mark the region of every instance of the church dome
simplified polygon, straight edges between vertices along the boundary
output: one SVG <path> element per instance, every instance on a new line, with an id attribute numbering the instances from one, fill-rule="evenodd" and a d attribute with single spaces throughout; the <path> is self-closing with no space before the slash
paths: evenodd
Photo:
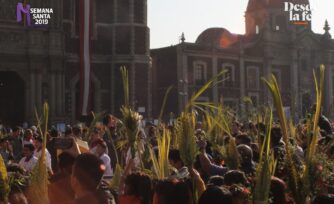
<path id="1" fill-rule="evenodd" d="M 213 46 L 222 48 L 226 48 L 238 41 L 238 35 L 230 33 L 227 29 L 223 28 L 209 28 L 201 33 L 198 37 L 196 41 L 197 44 L 209 46 Z"/>

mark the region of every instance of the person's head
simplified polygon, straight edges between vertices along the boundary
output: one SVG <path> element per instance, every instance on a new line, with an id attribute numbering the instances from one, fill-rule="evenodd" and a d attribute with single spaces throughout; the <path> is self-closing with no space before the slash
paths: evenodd
<path id="1" fill-rule="evenodd" d="M 141 199 L 141 204 L 148 204 L 152 203 L 152 183 L 151 179 L 148 175 L 141 173 L 137 172 L 139 173 L 134 173 L 127 176 L 125 180 L 125 194 L 135 196 Z"/>
<path id="2" fill-rule="evenodd" d="M 280 127 L 273 127 L 271 130 L 271 142 L 272 146 L 275 146 L 279 144 L 282 138 L 282 134 L 281 129 Z"/>
<path id="3" fill-rule="evenodd" d="M 69 137 L 70 136 L 73 134 L 72 127 L 69 125 L 67 125 L 65 131 L 65 137 Z"/>
<path id="4" fill-rule="evenodd" d="M 117 122 L 117 118 L 110 114 L 107 114 L 103 119 L 103 121 L 102 121 L 105 126 L 109 128 L 115 128 Z"/>
<path id="5" fill-rule="evenodd" d="M 227 172 L 224 177 L 224 184 L 228 186 L 230 186 L 234 184 L 240 184 L 244 186 L 248 186 L 249 184 L 249 183 L 245 174 L 245 173 L 239 170 L 231 170 Z"/>
<path id="6" fill-rule="evenodd" d="M 35 147 L 37 149 L 41 148 L 43 143 L 43 140 L 41 136 L 37 136 L 39 137 L 36 137 L 34 141 Z"/>
<path id="7" fill-rule="evenodd" d="M 258 123 L 255 125 L 258 132 L 262 134 L 265 134 L 266 132 L 266 127 L 264 123 Z"/>
<path id="8" fill-rule="evenodd" d="M 271 180 L 270 195 L 271 193 L 273 204 L 284 204 L 289 203 L 287 197 L 285 193 L 286 191 L 286 185 L 284 181 L 276 177 L 272 177 Z"/>
<path id="9" fill-rule="evenodd" d="M 91 133 L 91 140 L 96 140 L 100 138 L 101 138 L 101 132 L 100 128 L 95 127 Z"/>
<path id="10" fill-rule="evenodd" d="M 58 137 L 59 133 L 57 129 L 53 127 L 49 132 L 50 136 L 53 137 Z"/>
<path id="11" fill-rule="evenodd" d="M 237 121 L 233 121 L 232 123 L 232 127 L 231 130 L 233 135 L 234 135 L 238 134 L 242 125 L 241 123 Z"/>
<path id="12" fill-rule="evenodd" d="M 238 185 L 234 184 L 228 187 L 228 188 L 232 195 L 233 199 L 233 204 L 247 204 L 251 203 L 249 201 L 251 193 L 250 190 L 245 187 L 241 185 Z"/>
<path id="13" fill-rule="evenodd" d="M 184 165 L 184 164 L 180 156 L 180 154 L 179 150 L 175 149 L 171 149 L 169 152 L 169 157 L 168 155 L 169 159 L 168 157 L 170 163 L 174 168 L 179 169 L 183 167 Z"/>
<path id="14" fill-rule="evenodd" d="M 16 137 L 20 136 L 21 132 L 21 127 L 17 126 L 16 125 L 13 129 L 12 135 L 15 137 Z"/>
<path id="15" fill-rule="evenodd" d="M 77 125 L 72 128 L 73 135 L 77 137 L 81 136 L 82 132 L 82 127 L 79 125 Z"/>
<path id="16" fill-rule="evenodd" d="M 238 134 L 236 137 L 236 143 L 237 145 L 244 144 L 250 146 L 252 141 L 251 137 L 245 134 Z"/>
<path id="17" fill-rule="evenodd" d="M 211 176 L 208 181 L 207 184 L 207 186 L 217 186 L 219 187 L 224 185 L 224 177 L 216 175 L 215 176 Z"/>
<path id="18" fill-rule="evenodd" d="M 27 157 L 31 157 L 33 155 L 35 148 L 33 144 L 25 144 L 23 150 L 23 155 Z"/>
<path id="19" fill-rule="evenodd" d="M 154 198 L 154 203 L 157 204 L 189 204 L 193 203 L 192 200 L 192 196 L 191 191 L 188 184 L 187 183 L 183 181 L 173 180 L 174 181 L 168 180 L 161 180 L 156 184 Z"/>
<path id="20" fill-rule="evenodd" d="M 248 165 L 252 163 L 252 161 L 253 155 L 252 150 L 249 146 L 242 144 L 243 145 L 238 145 L 237 148 L 240 158 L 241 162 L 241 165 Z"/>
<path id="21" fill-rule="evenodd" d="M 71 181 L 71 185 L 73 189 L 76 194 L 79 192 L 95 192 L 99 184 L 104 173 L 104 171 L 105 167 L 103 163 L 99 158 L 92 154 L 88 153 L 83 153 L 85 154 L 80 154 L 76 159 L 73 166 L 72 170 Z"/>
<path id="22" fill-rule="evenodd" d="M 209 186 L 203 193 L 199 199 L 198 204 L 208 204 L 220 203 L 229 204 L 233 204 L 233 200 L 231 192 L 227 189 L 223 187 L 211 186 Z"/>
<path id="23" fill-rule="evenodd" d="M 58 157 L 58 165 L 61 171 L 70 175 L 72 172 L 72 168 L 75 161 L 75 157 L 74 157 L 70 154 L 66 152 L 62 152 Z"/>
<path id="24" fill-rule="evenodd" d="M 7 138 L 3 138 L 1 139 L 0 140 L 0 148 L 5 149 L 8 147 L 8 139 Z"/>
<path id="25" fill-rule="evenodd" d="M 107 150 L 107 146 L 106 141 L 105 143 L 102 139 L 98 139 L 96 143 L 96 152 L 98 156 L 100 156 L 104 154 L 104 152 L 105 154 Z"/>
<path id="26" fill-rule="evenodd" d="M 253 154 L 253 161 L 257 163 L 259 162 L 260 153 L 260 149 L 258 143 L 251 143 L 250 147 L 251 147 Z"/>
<path id="27" fill-rule="evenodd" d="M 333 204 L 334 202 L 334 195 L 332 194 L 328 194 L 326 195 L 320 195 L 316 196 L 312 202 L 312 204 Z"/>
<path id="28" fill-rule="evenodd" d="M 33 131 L 30 129 L 26 129 L 28 130 L 25 130 L 24 135 L 24 139 L 26 140 L 28 140 L 32 139 L 33 135 Z"/>

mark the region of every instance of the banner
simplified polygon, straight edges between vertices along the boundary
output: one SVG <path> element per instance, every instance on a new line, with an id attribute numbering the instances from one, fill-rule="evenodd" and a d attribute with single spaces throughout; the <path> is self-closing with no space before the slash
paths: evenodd
<path id="1" fill-rule="evenodd" d="M 89 99 L 91 84 L 90 85 L 91 73 L 91 21 L 90 23 L 91 15 L 91 9 L 90 0 L 80 0 L 79 5 L 79 20 L 80 26 L 79 24 L 80 32 L 80 111 L 82 116 L 87 116 L 89 111 Z"/>

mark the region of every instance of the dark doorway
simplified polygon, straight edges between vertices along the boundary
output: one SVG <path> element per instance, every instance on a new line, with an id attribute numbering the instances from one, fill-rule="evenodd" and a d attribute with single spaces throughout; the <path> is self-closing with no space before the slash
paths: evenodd
<path id="1" fill-rule="evenodd" d="M 17 73 L 13 72 L 4 72 L 0 71 L 0 120 L 3 124 L 12 126 L 16 125 L 20 125 L 23 123 L 24 117 L 25 96 L 24 95 L 24 82 Z"/>

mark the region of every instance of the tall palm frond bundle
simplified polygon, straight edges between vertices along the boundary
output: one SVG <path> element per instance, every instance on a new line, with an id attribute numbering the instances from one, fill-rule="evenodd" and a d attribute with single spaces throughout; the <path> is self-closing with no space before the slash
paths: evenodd
<path id="1" fill-rule="evenodd" d="M 313 135 L 312 140 L 307 153 L 307 161 L 310 162 L 312 161 L 312 155 L 314 155 L 315 154 L 318 137 L 319 131 L 319 126 L 318 126 L 320 114 L 321 114 L 321 108 L 323 96 L 324 77 L 324 73 L 325 69 L 324 65 L 321 65 L 320 68 L 320 78 L 319 85 L 314 70 L 313 72 L 316 90 L 316 108 L 313 120 Z"/>
<path id="2" fill-rule="evenodd" d="M 276 161 L 274 160 L 274 156 L 272 152 L 270 150 L 271 130 L 272 122 L 272 110 L 270 113 L 270 117 L 267 126 L 267 133 L 264 139 L 261 149 L 259 163 L 256 173 L 256 182 L 253 194 L 253 199 L 255 203 L 258 202 L 267 202 L 269 199 L 269 194 L 271 182 L 271 178 L 274 174 L 276 166 Z"/>
<path id="3" fill-rule="evenodd" d="M 155 154 L 154 150 L 150 147 L 149 146 L 150 155 L 152 162 L 153 171 L 154 175 L 157 179 L 164 179 L 168 177 L 170 173 L 169 161 L 168 156 L 169 158 L 169 152 L 171 141 L 170 131 L 164 127 L 163 126 L 162 135 L 158 134 L 157 140 L 158 144 L 158 155 Z"/>
<path id="4" fill-rule="evenodd" d="M 130 106 L 129 99 L 129 85 L 128 72 L 126 68 L 125 67 L 121 67 L 120 69 L 122 77 L 123 84 L 124 98 L 124 104 L 121 108 L 122 118 L 123 127 L 125 128 L 125 134 L 131 149 L 131 154 L 132 158 L 134 158 L 136 153 L 137 145 L 137 137 L 139 129 L 140 116 L 138 112 L 134 111 Z"/>
<path id="5" fill-rule="evenodd" d="M 288 174 L 288 181 L 289 187 L 296 202 L 301 201 L 299 200 L 303 197 L 300 195 L 300 183 L 299 178 L 297 174 L 296 168 L 293 162 L 292 154 L 288 144 L 290 143 L 289 138 L 287 122 L 284 110 L 283 109 L 283 104 L 281 96 L 279 87 L 276 79 L 274 75 L 272 75 L 270 80 L 268 81 L 264 79 L 263 80 L 269 89 L 269 90 L 272 95 L 276 109 L 280 121 L 281 131 L 282 129 L 283 140 L 285 143 L 286 159 L 286 163 L 287 171 L 291 173 Z"/>
<path id="6" fill-rule="evenodd" d="M 206 133 L 205 135 L 207 140 L 214 146 L 219 145 L 223 145 L 222 141 L 220 140 L 222 136 L 222 132 L 220 127 L 217 124 L 219 120 L 217 114 L 212 113 L 212 111 L 208 111 L 204 113 L 203 129 L 204 129 Z"/>
<path id="7" fill-rule="evenodd" d="M 198 151 L 195 135 L 195 129 L 196 119 L 194 111 L 190 113 L 182 112 L 180 116 L 177 120 L 176 127 L 175 126 L 179 146 L 180 156 L 182 160 L 187 167 L 192 167 L 192 166 L 195 161 Z"/>
<path id="8" fill-rule="evenodd" d="M 47 103 L 44 103 L 43 110 L 43 124 L 41 122 L 41 120 L 36 111 L 37 126 L 43 139 L 42 150 L 41 155 L 37 163 L 32 172 L 31 177 L 30 186 L 28 190 L 28 192 L 29 198 L 31 203 L 38 204 L 44 204 L 49 202 L 48 199 L 48 174 L 46 162 L 46 147 L 48 130 L 48 126 L 49 108 Z M 43 125 L 44 127 L 44 131 L 43 133 L 42 126 Z"/>
<path id="9" fill-rule="evenodd" d="M 318 125 L 319 119 L 321 112 L 321 107 L 323 95 L 324 75 L 324 69 L 325 71 L 324 65 L 320 65 L 320 79 L 319 84 L 317 78 L 314 71 L 313 72 L 315 84 L 316 92 L 316 107 L 315 112 L 313 116 L 312 132 L 313 134 L 311 138 L 311 142 L 308 143 L 308 145 L 306 154 L 306 158 L 305 165 L 306 163 L 305 171 L 303 179 L 303 188 L 304 196 L 308 196 L 312 193 L 312 189 L 311 185 L 313 185 L 312 179 L 313 179 L 311 174 L 312 170 L 316 168 L 315 154 L 316 155 L 317 154 L 316 149 L 318 140 L 318 136 L 320 132 L 320 129 Z"/>
<path id="10" fill-rule="evenodd" d="M 240 166 L 240 161 L 236 143 L 234 138 L 231 133 L 230 127 L 233 119 L 230 116 L 228 112 L 224 111 L 223 107 L 219 106 L 216 112 L 218 114 L 210 116 L 213 122 L 213 123 L 217 128 L 218 135 L 217 136 L 216 141 L 210 141 L 213 146 L 218 145 L 217 149 L 223 157 L 224 161 L 229 168 L 232 169 L 238 169 Z M 228 142 L 226 145 L 224 142 L 224 136 L 228 136 Z M 220 145 L 221 141 L 223 141 L 223 145 Z"/>
<path id="11" fill-rule="evenodd" d="M 124 106 L 121 108 L 121 112 L 123 116 L 122 121 L 124 126 L 126 130 L 126 134 L 131 150 L 131 155 L 133 159 L 135 156 L 136 151 L 137 147 L 137 137 L 139 129 L 140 116 L 138 112 L 134 111 L 131 108 Z"/>
<path id="12" fill-rule="evenodd" d="M 1 155 L 0 156 L 0 203 L 8 204 L 8 196 L 10 192 L 10 188 L 9 181 L 7 173 L 7 170 L 3 159 Z"/>

